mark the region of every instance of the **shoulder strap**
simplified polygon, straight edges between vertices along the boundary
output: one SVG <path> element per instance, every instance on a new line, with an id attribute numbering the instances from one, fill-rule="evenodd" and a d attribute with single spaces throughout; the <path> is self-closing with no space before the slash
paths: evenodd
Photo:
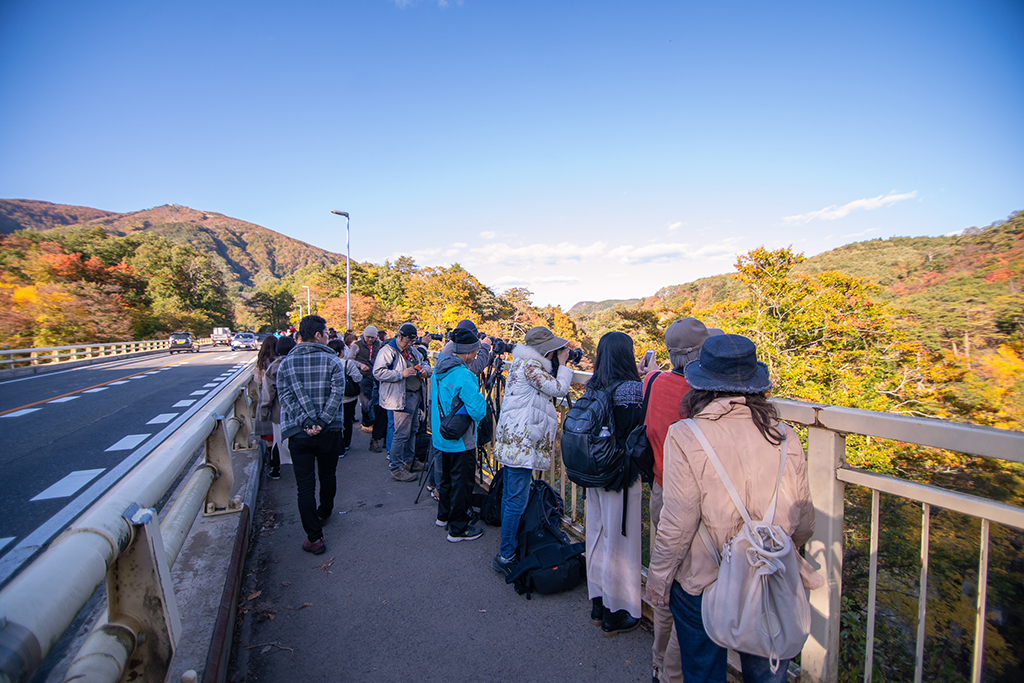
<path id="1" fill-rule="evenodd" d="M 642 406 L 642 411 L 641 424 L 645 421 L 649 400 L 653 385 L 656 380 L 657 376 L 661 374 L 661 371 L 656 371 L 651 377 L 647 385 L 644 395 Z"/>
<path id="2" fill-rule="evenodd" d="M 751 519 L 734 485 L 724 467 L 710 443 L 697 424 L 692 418 L 688 418 L 684 421 L 701 444 L 738 510 L 746 523 L 751 523 Z M 785 436 L 780 446 L 780 463 L 774 493 L 764 518 L 769 524 L 773 523 L 776 506 L 787 454 L 788 432 L 783 428 Z"/>

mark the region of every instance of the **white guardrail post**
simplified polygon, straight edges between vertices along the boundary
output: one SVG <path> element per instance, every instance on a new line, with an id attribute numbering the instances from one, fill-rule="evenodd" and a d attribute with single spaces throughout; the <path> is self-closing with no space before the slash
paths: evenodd
<path id="1" fill-rule="evenodd" d="M 254 386 L 251 370 L 239 376 L 159 446 L 52 543 L 46 551 L 0 592 L 0 683 L 27 682 L 101 582 L 107 581 L 107 614 L 86 639 L 65 676 L 68 682 L 165 681 L 182 626 L 169 572 L 199 511 L 213 507 L 213 514 L 241 511 L 241 501 L 228 498 L 233 477 L 231 451 L 248 447 L 252 421 L 249 400 Z M 193 473 L 160 523 L 152 507 L 162 498 L 201 445 L 207 444 L 207 461 Z M 208 498 L 217 481 L 229 484 Z"/>

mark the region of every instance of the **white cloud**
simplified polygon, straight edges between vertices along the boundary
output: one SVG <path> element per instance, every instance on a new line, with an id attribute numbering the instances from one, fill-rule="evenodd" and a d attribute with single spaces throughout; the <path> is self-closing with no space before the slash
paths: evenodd
<path id="1" fill-rule="evenodd" d="M 458 249 L 465 248 L 469 245 L 461 242 L 457 242 L 450 245 L 453 249 Z"/>
<path id="2" fill-rule="evenodd" d="M 496 232 L 492 231 L 483 231 L 479 233 L 480 237 L 484 239 L 494 239 L 496 236 Z"/>
<path id="3" fill-rule="evenodd" d="M 617 247 L 606 253 L 608 257 L 619 259 L 621 263 L 630 265 L 664 263 L 683 260 L 692 260 L 697 258 L 710 259 L 734 256 L 736 238 L 731 238 L 696 248 L 684 243 L 655 243 L 641 246 L 625 245 Z"/>
<path id="4" fill-rule="evenodd" d="M 524 287 L 529 286 L 530 283 L 526 280 L 513 276 L 504 276 L 493 280 L 493 285 L 495 289 L 501 290 L 513 287 Z"/>
<path id="5" fill-rule="evenodd" d="M 534 278 L 533 282 L 541 284 L 568 285 L 581 283 L 580 277 L 565 275 L 558 275 L 554 276 L 547 276 Z"/>
<path id="6" fill-rule="evenodd" d="M 683 226 L 685 222 L 679 221 L 678 221 L 671 224 L 667 227 L 667 230 L 672 231 L 673 231 Z"/>
<path id="7" fill-rule="evenodd" d="M 604 242 L 596 242 L 589 245 L 579 245 L 567 242 L 555 244 L 537 243 L 516 248 L 504 243 L 494 243 L 475 248 L 469 250 L 473 258 L 466 261 L 467 264 L 494 264 L 523 266 L 540 265 L 554 266 L 602 256 L 606 251 L 608 245 Z"/>
<path id="8" fill-rule="evenodd" d="M 852 212 L 860 210 L 872 210 L 888 206 L 904 200 L 916 197 L 916 191 L 902 194 L 897 194 L 893 191 L 886 195 L 882 195 L 872 198 L 865 198 L 852 201 L 842 206 L 830 206 L 819 210 L 797 215 L 784 217 L 782 223 L 791 224 L 804 224 L 816 219 L 829 220 L 834 220 L 845 217 Z"/>

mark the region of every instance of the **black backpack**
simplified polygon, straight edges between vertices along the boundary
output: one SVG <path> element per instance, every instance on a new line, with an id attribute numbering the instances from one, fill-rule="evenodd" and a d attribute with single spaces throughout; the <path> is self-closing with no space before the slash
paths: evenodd
<path id="1" fill-rule="evenodd" d="M 489 525 L 501 527 L 501 506 L 503 491 L 504 467 L 501 467 L 495 474 L 491 481 L 486 495 L 480 506 L 480 519 Z"/>
<path id="2" fill-rule="evenodd" d="M 536 480 L 532 482 L 527 506 L 520 521 L 517 537 L 517 562 L 511 573 L 506 579 L 506 583 L 512 583 L 519 594 L 525 593 L 529 599 L 532 592 L 551 594 L 568 590 L 578 585 L 585 576 L 584 557 L 585 543 L 571 543 L 567 535 L 558 527 L 564 508 L 560 497 L 544 480 Z"/>
<path id="3" fill-rule="evenodd" d="M 561 454 L 566 474 L 569 480 L 585 488 L 605 488 L 620 480 L 622 470 L 627 463 L 623 451 L 618 445 L 615 435 L 615 427 L 613 410 L 615 386 L 605 391 L 588 389 L 569 409 L 562 425 Z"/>

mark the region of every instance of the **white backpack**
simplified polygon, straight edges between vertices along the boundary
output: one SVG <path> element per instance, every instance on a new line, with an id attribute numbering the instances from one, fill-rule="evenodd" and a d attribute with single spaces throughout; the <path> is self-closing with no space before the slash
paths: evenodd
<path id="1" fill-rule="evenodd" d="M 744 520 L 744 525 L 719 553 L 703 523 L 699 526 L 699 533 L 709 552 L 719 565 L 718 579 L 703 591 L 702 618 L 705 629 L 711 640 L 720 646 L 769 659 L 772 673 L 777 672 L 780 661 L 790 659 L 800 652 L 809 634 L 811 617 L 808 596 L 800 577 L 797 551 L 789 535 L 773 522 L 787 455 L 787 438 L 783 439 L 775 493 L 761 522 L 752 520 L 718 456 L 694 420 L 686 419 L 686 423 L 700 443 Z"/>

